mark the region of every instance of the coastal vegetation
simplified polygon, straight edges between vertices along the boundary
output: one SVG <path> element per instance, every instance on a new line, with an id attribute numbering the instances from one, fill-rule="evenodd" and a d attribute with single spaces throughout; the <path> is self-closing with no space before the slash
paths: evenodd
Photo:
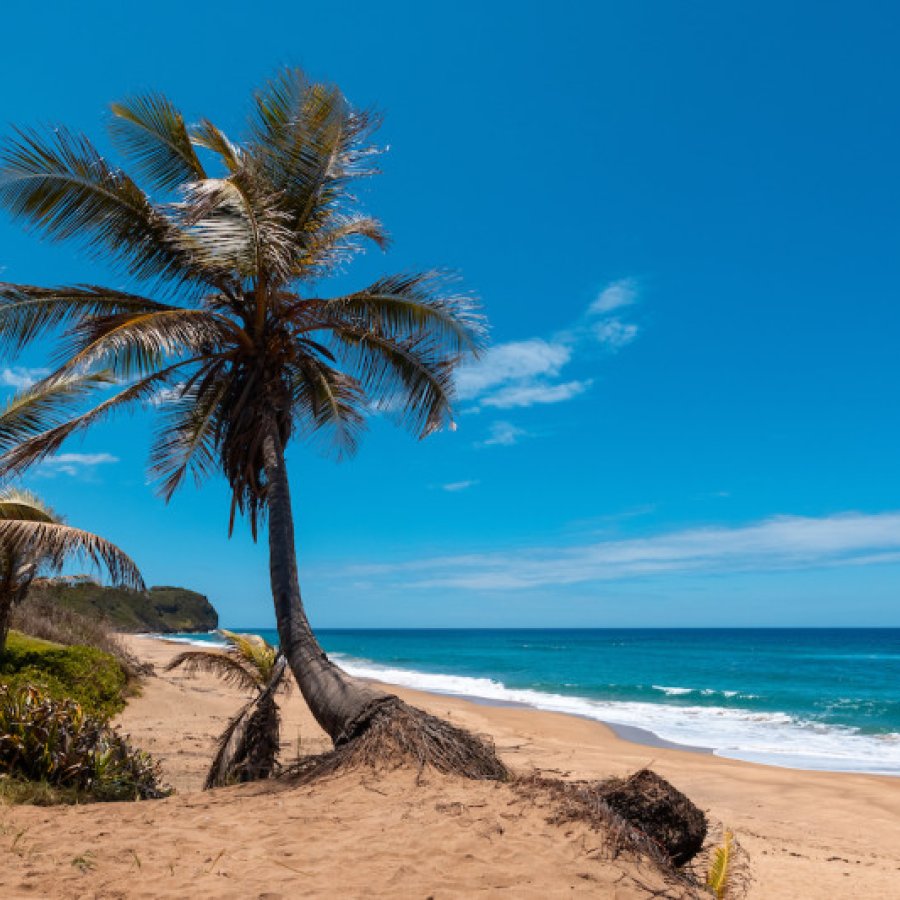
<path id="1" fill-rule="evenodd" d="M 102 621 L 117 632 L 136 633 L 144 632 L 159 633 L 212 631 L 218 627 L 218 614 L 208 598 L 201 594 L 181 587 L 167 586 L 154 586 L 145 591 L 139 591 L 120 586 L 99 584 L 91 578 L 35 579 L 21 608 L 45 608 L 51 604 L 58 608 L 71 610 L 89 620 Z"/>
<path id="2" fill-rule="evenodd" d="M 0 684 L 11 688 L 28 685 L 38 686 L 48 697 L 61 701 L 71 699 L 80 704 L 87 714 L 107 720 L 124 708 L 129 681 L 128 674 L 118 660 L 112 655 L 96 648 L 85 646 L 63 646 L 11 631 L 4 653 L 0 657 Z"/>
<path id="3" fill-rule="evenodd" d="M 52 696 L 33 684 L 0 685 L 0 796 L 19 801 L 25 799 L 44 803 L 61 802 L 133 800 L 161 798 L 171 792 L 162 783 L 158 767 L 147 754 L 135 749 L 101 717 L 92 716 L 76 701 Z"/>
<path id="4" fill-rule="evenodd" d="M 30 592 L 24 601 L 14 609 L 11 621 L 12 628 L 25 635 L 67 647 L 90 647 L 116 658 L 129 680 L 129 689 L 137 687 L 140 676 L 149 674 L 150 668 L 133 654 L 127 647 L 120 634 L 113 630 L 109 621 L 100 615 L 82 614 L 69 607 L 43 595 L 36 595 Z"/>
<path id="5" fill-rule="evenodd" d="M 280 742 L 280 716 L 276 699 L 278 692 L 290 686 L 286 661 L 283 655 L 259 636 L 238 634 L 222 629 L 219 634 L 228 642 L 225 650 L 191 650 L 180 653 L 169 662 L 166 670 L 181 669 L 188 673 L 209 672 L 252 696 L 232 719 L 219 739 L 216 752 L 204 784 L 205 789 L 235 783 L 267 778 L 275 772 Z"/>

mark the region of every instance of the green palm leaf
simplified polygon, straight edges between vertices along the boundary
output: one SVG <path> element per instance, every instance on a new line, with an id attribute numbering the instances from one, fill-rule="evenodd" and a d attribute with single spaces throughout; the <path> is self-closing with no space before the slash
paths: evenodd
<path id="1" fill-rule="evenodd" d="M 392 340 L 372 331 L 343 327 L 335 336 L 342 359 L 355 372 L 356 377 L 375 408 L 387 413 L 422 438 L 445 426 L 454 428 L 451 412 L 453 393 L 452 373 L 459 357 L 444 354 L 439 343 L 426 338 Z"/>
<path id="2" fill-rule="evenodd" d="M 66 426 L 71 416 L 71 408 L 90 395 L 99 387 L 106 386 L 114 381 L 110 372 L 94 373 L 66 373 L 62 375 L 53 375 L 27 388 L 12 398 L 0 412 L 0 452 L 8 452 L 16 449 L 49 429 Z"/>
<path id="3" fill-rule="evenodd" d="M 343 297 L 321 301 L 323 320 L 339 329 L 344 322 L 354 329 L 368 329 L 383 337 L 403 339 L 412 335 L 443 341 L 455 352 L 479 352 L 485 336 L 485 321 L 470 296 L 447 291 L 448 278 L 441 273 L 427 272 L 397 275 L 382 279 L 365 289 Z"/>
<path id="4" fill-rule="evenodd" d="M 214 651 L 191 650 L 180 653 L 166 665 L 167 672 L 180 667 L 189 675 L 201 673 L 214 675 L 226 683 L 243 691 L 257 691 L 261 685 L 259 673 L 236 657 L 224 652 Z"/>
<path id="5" fill-rule="evenodd" d="M 111 315 L 124 312 L 142 312 L 172 308 L 152 300 L 139 296 L 92 285 L 52 288 L 0 283 L 0 351 L 14 355 L 32 341 L 55 329 L 87 317 Z"/>
<path id="6" fill-rule="evenodd" d="M 128 312 L 110 316 L 84 318 L 71 332 L 65 354 L 68 358 L 64 368 L 77 370 L 100 365 L 108 367 L 121 379 L 144 376 L 172 357 L 212 352 L 227 341 L 234 324 L 219 315 L 204 309 L 169 308 L 135 313 Z"/>
<path id="7" fill-rule="evenodd" d="M 114 117 L 110 125 L 112 138 L 121 151 L 134 163 L 139 175 L 147 180 L 153 188 L 165 191 L 173 190 L 186 182 L 205 178 L 206 174 L 197 156 L 182 115 L 163 94 L 145 94 L 111 105 Z"/>
<path id="8" fill-rule="evenodd" d="M 190 129 L 190 136 L 193 143 L 218 154 L 229 171 L 234 172 L 242 168 L 244 155 L 242 149 L 228 139 L 224 132 L 207 119 L 203 119 Z"/>
<path id="9" fill-rule="evenodd" d="M 86 137 L 74 135 L 64 129 L 56 129 L 50 137 L 43 137 L 34 131 L 18 130 L 16 139 L 7 143 L 0 159 L 0 201 L 15 217 L 26 221 L 55 240 L 79 238 L 94 256 L 106 259 L 111 254 L 123 261 L 128 272 L 139 278 L 162 277 L 183 281 L 198 275 L 177 248 L 172 224 L 153 207 L 147 197 L 126 174 L 110 167 Z"/>
<path id="10" fill-rule="evenodd" d="M 86 429 L 115 411 L 137 402 L 145 402 L 152 399 L 161 386 L 169 382 L 181 366 L 194 362 L 187 360 L 157 372 L 135 383 L 86 412 L 76 415 L 70 413 L 69 408 L 83 399 L 98 386 L 113 383 L 112 377 L 106 372 L 83 375 L 70 373 L 54 374 L 14 397 L 0 414 L 0 471 L 7 475 L 20 473 L 55 452 L 71 436 Z"/>

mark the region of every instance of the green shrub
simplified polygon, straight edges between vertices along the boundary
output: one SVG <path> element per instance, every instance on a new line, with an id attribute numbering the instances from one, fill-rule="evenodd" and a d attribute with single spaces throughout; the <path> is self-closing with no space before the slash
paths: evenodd
<path id="1" fill-rule="evenodd" d="M 44 693 L 59 700 L 69 698 L 81 704 L 89 714 L 107 719 L 121 710 L 125 704 L 123 696 L 128 680 L 125 672 L 117 660 L 109 654 L 94 648 L 78 646 L 63 646 L 11 632 L 8 639 L 6 649 L 0 659 L 0 684 L 15 686 L 31 684 L 41 687 Z"/>
<path id="2" fill-rule="evenodd" d="M 59 700 L 31 685 L 4 686 L 0 687 L 0 778 L 7 780 L 7 790 L 0 791 L 10 797 L 17 795 L 8 786 L 17 782 L 51 787 L 60 799 L 89 799 L 101 801 L 155 799 L 169 795 L 172 791 L 162 784 L 159 768 L 149 755 L 130 746 L 126 739 L 103 721 L 86 713 L 80 704 L 72 700 Z"/>

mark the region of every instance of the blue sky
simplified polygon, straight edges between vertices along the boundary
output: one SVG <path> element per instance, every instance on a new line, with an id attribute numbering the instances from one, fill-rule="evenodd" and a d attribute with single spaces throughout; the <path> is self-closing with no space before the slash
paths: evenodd
<path id="1" fill-rule="evenodd" d="M 356 459 L 336 466 L 298 443 L 289 452 L 305 595 L 314 624 L 325 626 L 900 625 L 900 303 L 900 12 L 893 3 L 421 3 L 267 4 L 154 3 L 139 13 L 120 3 L 89 2 L 7 10 L 7 43 L 0 59 L 3 125 L 60 122 L 101 139 L 109 102 L 147 88 L 169 93 L 189 118 L 210 117 L 238 135 L 252 89 L 286 62 L 338 83 L 353 102 L 385 112 L 383 174 L 361 190 L 362 204 L 385 221 L 395 240 L 388 254 L 369 253 L 333 284 L 335 292 L 407 268 L 451 267 L 481 298 L 492 325 L 493 350 L 460 377 L 459 430 L 419 442 L 377 420 Z M 227 540 L 227 495 L 221 482 L 186 490 L 167 507 L 147 488 L 144 467 L 152 418 L 139 416 L 96 431 L 28 479 L 74 523 L 101 531 L 133 554 L 150 583 L 182 584 L 209 594 L 228 625 L 271 625 L 265 547 L 253 545 L 244 527 Z M 44 244 L 4 218 L 0 222 L 0 265 L 5 280 L 47 284 L 122 280 L 67 245 Z M 16 361 L 0 360 L 5 393 L 48 360 L 45 346 Z"/>

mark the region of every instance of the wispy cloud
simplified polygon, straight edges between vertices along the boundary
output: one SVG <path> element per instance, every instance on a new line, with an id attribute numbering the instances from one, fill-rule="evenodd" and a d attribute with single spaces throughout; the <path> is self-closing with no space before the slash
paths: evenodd
<path id="1" fill-rule="evenodd" d="M 599 342 L 614 351 L 618 351 L 632 342 L 638 335 L 638 326 L 632 323 L 626 323 L 614 318 L 598 322 L 594 328 L 594 335 Z"/>
<path id="2" fill-rule="evenodd" d="M 463 480 L 449 483 L 441 485 L 442 490 L 453 493 L 466 490 L 478 484 L 478 480 Z"/>
<path id="3" fill-rule="evenodd" d="M 111 454 L 103 452 L 99 453 L 63 453 L 49 457 L 40 463 L 38 470 L 42 475 L 53 476 L 59 474 L 73 476 L 93 472 L 96 466 L 119 462 L 118 458 Z"/>
<path id="4" fill-rule="evenodd" d="M 627 278 L 611 283 L 601 290 L 589 309 L 590 314 L 605 314 L 624 307 L 633 305 L 638 299 L 637 283 L 635 279 Z"/>
<path id="5" fill-rule="evenodd" d="M 575 380 L 568 382 L 554 384 L 537 382 L 537 383 L 513 385 L 501 389 L 481 401 L 483 406 L 504 409 L 527 407 L 539 404 L 550 404 L 568 400 L 586 391 L 592 384 L 592 380 Z"/>
<path id="6" fill-rule="evenodd" d="M 592 379 L 572 379 L 560 381 L 564 368 L 577 358 L 585 358 L 599 348 L 609 352 L 617 352 L 635 339 L 639 332 L 638 325 L 623 320 L 616 312 L 634 304 L 638 300 L 637 283 L 632 279 L 626 279 L 608 284 L 579 319 L 570 327 L 548 338 L 537 337 L 495 345 L 479 360 L 460 369 L 457 375 L 457 389 L 460 399 L 474 401 L 474 409 L 489 407 L 507 409 L 562 402 L 584 393 L 592 385 Z"/>
<path id="7" fill-rule="evenodd" d="M 849 565 L 856 566 L 900 562 L 900 512 L 877 514 L 846 513 L 819 518 L 779 516 L 741 527 L 722 526 L 684 529 L 642 538 L 613 540 L 566 547 L 538 546 L 515 552 L 480 553 L 450 557 L 437 557 L 390 565 L 377 565 L 355 568 L 353 575 L 381 576 L 410 589 L 443 588 L 478 590 L 507 590 L 622 580 L 679 573 L 708 573 L 769 571 Z"/>
<path id="8" fill-rule="evenodd" d="M 0 386 L 11 387 L 17 390 L 21 390 L 29 387 L 36 383 L 39 379 L 47 375 L 49 370 L 42 368 L 6 367 L 0 369 Z"/>
<path id="9" fill-rule="evenodd" d="M 488 436 L 483 440 L 476 443 L 475 447 L 506 446 L 512 446 L 516 444 L 523 438 L 528 436 L 529 432 L 505 420 L 499 420 L 492 423 L 489 429 Z"/>
<path id="10" fill-rule="evenodd" d="M 551 378 L 557 376 L 572 357 L 572 348 L 562 341 L 550 341 L 538 338 L 528 340 L 504 343 L 493 346 L 481 360 L 459 370 L 456 383 L 458 395 L 463 399 L 471 399 L 480 396 L 503 385 L 527 383 L 536 378 Z"/>

